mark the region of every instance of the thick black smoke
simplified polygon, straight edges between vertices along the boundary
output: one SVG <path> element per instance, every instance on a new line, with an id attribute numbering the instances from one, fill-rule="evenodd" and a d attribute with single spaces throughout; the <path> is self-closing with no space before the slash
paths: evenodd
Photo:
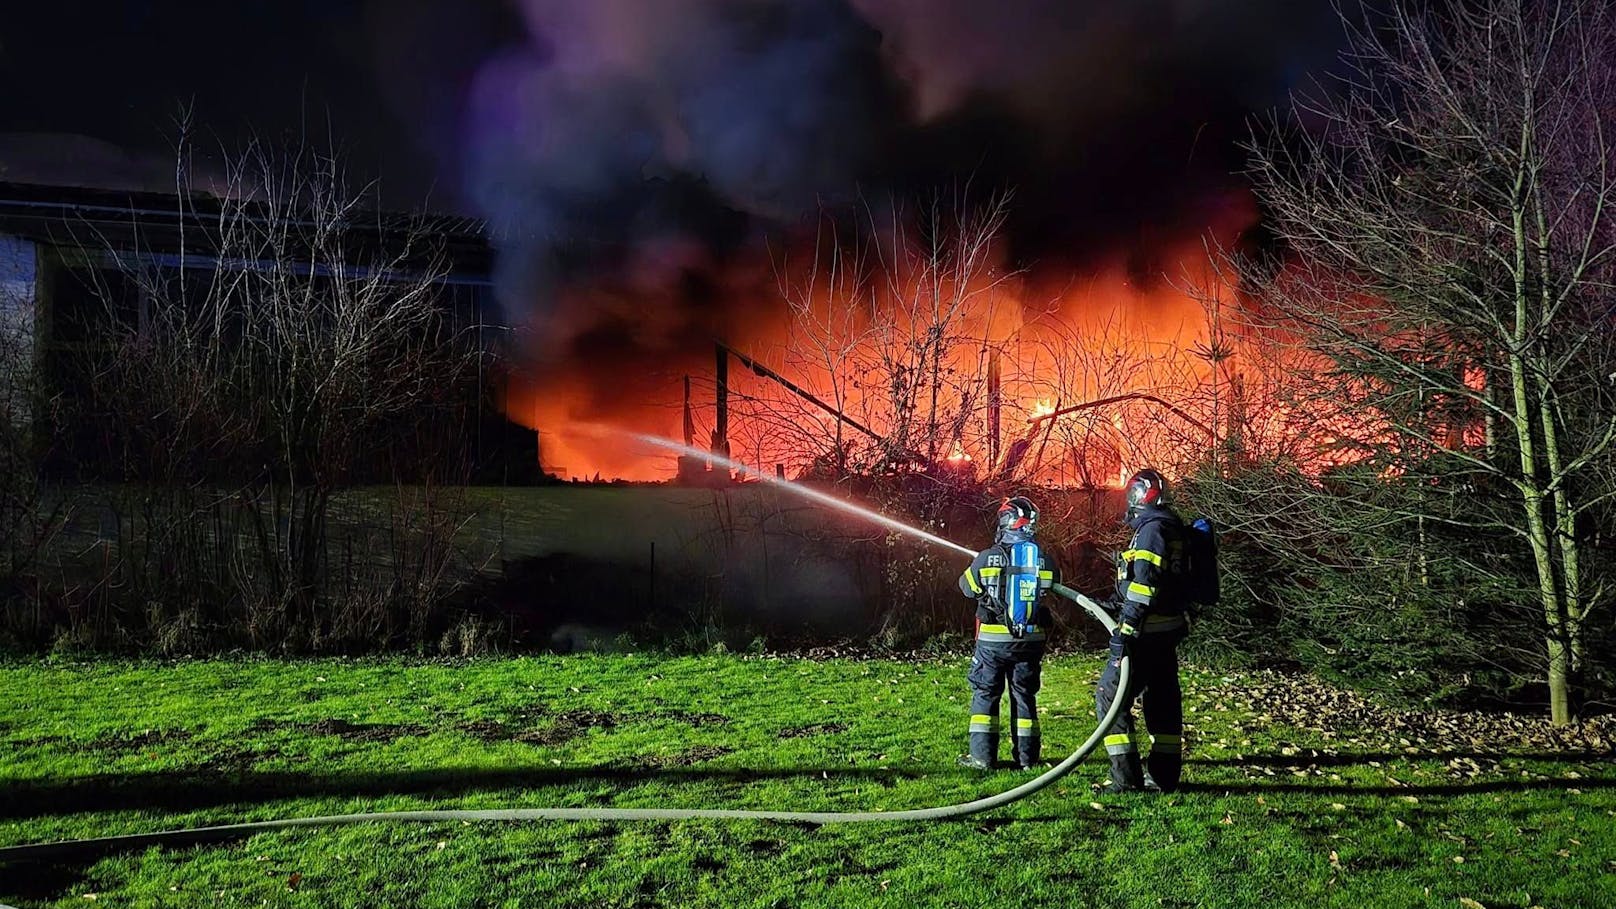
<path id="1" fill-rule="evenodd" d="M 1328 0 L 661 0 L 523 0 L 530 39 L 482 67 L 467 109 L 471 194 L 495 225 L 505 246 L 507 302 L 542 306 L 557 287 L 601 273 L 619 274 L 647 249 L 669 244 L 702 250 L 687 266 L 711 265 L 769 233 L 857 195 L 910 198 L 964 183 L 1018 194 L 1008 240 L 1022 262 L 1070 264 L 1120 253 L 1133 257 L 1143 275 L 1161 241 L 1204 231 L 1238 181 L 1238 140 L 1251 113 L 1276 105 L 1309 70 L 1331 59 L 1337 32 Z"/>
<path id="2" fill-rule="evenodd" d="M 648 246 L 694 240 L 718 258 L 749 240 L 761 224 L 788 222 L 826 198 L 840 198 L 883 163 L 896 129 L 908 120 L 900 82 L 886 69 L 879 33 L 842 2 L 605 2 L 577 4 L 559 0 L 527 2 L 533 41 L 487 64 L 469 106 L 473 192 L 507 249 L 508 284 L 531 299 L 585 271 L 621 261 Z"/>

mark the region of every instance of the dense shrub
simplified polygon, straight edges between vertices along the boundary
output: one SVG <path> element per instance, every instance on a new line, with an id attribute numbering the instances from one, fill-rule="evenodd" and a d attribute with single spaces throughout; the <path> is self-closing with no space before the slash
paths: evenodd
<path id="1" fill-rule="evenodd" d="M 1184 485 L 1184 510 L 1213 513 L 1225 526 L 1222 555 L 1225 602 L 1202 617 L 1188 650 L 1197 656 L 1251 665 L 1289 665 L 1398 698 L 1465 704 L 1534 704 L 1544 702 L 1540 608 L 1531 586 L 1533 574 L 1507 524 L 1509 501 L 1479 489 L 1407 484 L 1368 472 L 1345 470 L 1321 479 L 1271 465 L 1248 467 L 1231 475 L 1194 477 Z M 1588 649 L 1587 680 L 1596 700 L 1608 691 L 1613 662 L 1608 649 Z"/>

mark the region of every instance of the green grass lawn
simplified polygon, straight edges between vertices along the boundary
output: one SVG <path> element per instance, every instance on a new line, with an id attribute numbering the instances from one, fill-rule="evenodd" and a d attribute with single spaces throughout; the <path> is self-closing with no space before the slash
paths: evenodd
<path id="1" fill-rule="evenodd" d="M 93 856 L 78 862 L 0 867 L 0 902 L 20 906 L 1009 906 L 1616 907 L 1616 783 L 1607 722 L 1557 732 L 1535 719 L 1394 711 L 1298 677 L 1187 670 L 1188 789 L 1169 796 L 1098 796 L 1092 789 L 1105 773 L 1097 757 L 1048 791 L 989 815 L 935 824 L 812 827 L 761 822 L 458 824 L 390 824 L 277 832 L 210 846 Z M 0 665 L 0 845 L 254 819 L 399 808 L 605 805 L 835 809 L 902 808 L 957 802 L 1007 788 L 1027 778 L 1012 770 L 985 776 L 954 768 L 966 725 L 965 657 L 928 662 L 606 655 L 487 660 L 451 665 L 392 660 Z M 1049 662 L 1042 705 L 1048 757 L 1062 757 L 1090 732 L 1097 655 L 1072 654 Z"/>

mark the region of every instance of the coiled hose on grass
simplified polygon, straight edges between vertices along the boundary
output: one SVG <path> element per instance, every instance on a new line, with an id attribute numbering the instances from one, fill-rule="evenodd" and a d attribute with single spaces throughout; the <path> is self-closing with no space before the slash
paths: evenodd
<path id="1" fill-rule="evenodd" d="M 333 826 L 373 822 L 532 821 L 669 821 L 705 819 L 768 820 L 819 825 L 848 823 L 936 821 L 961 817 L 995 809 L 1026 798 L 1058 781 L 1095 749 L 1126 704 L 1125 698 L 1118 697 L 1087 739 L 1066 759 L 1032 780 L 1001 793 L 954 805 L 893 811 L 864 811 L 832 812 L 725 809 L 629 808 L 529 808 L 474 810 L 404 810 L 283 819 L 0 847 L 0 863 L 49 859 L 80 853 L 131 849 L 157 845 L 183 845 L 220 840 L 286 828 Z M 1091 599 L 1058 583 L 1055 592 L 1081 605 L 1111 631 L 1116 622 Z M 1127 690 L 1131 660 L 1123 657 L 1119 690 Z"/>

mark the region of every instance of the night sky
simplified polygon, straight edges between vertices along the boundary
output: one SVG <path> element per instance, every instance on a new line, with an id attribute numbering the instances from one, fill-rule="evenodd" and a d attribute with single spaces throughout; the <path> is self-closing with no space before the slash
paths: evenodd
<path id="1" fill-rule="evenodd" d="M 463 96 L 480 63 L 501 46 L 523 40 L 519 17 L 500 0 L 387 0 L 264 0 L 213 2 L 64 0 L 7 4 L 0 31 L 0 157 L 6 179 L 129 187 L 170 183 L 177 116 L 184 106 L 193 106 L 201 144 L 237 147 L 251 134 L 274 140 L 304 132 L 321 142 L 329 134 L 344 148 L 356 170 L 380 180 L 386 199 L 406 208 L 422 205 L 470 212 L 462 185 L 457 121 Z"/>
<path id="2" fill-rule="evenodd" d="M 1070 203 L 1100 196 L 1088 209 L 1112 216 L 1142 205 L 1109 196 L 1169 196 L 1230 167 L 1230 145 L 1248 111 L 1269 107 L 1333 54 L 1336 31 L 1326 0 L 796 0 L 790 3 L 749 0 L 508 0 L 293 0 L 217 2 L 64 0 L 9 4 L 0 35 L 0 158 L 10 179 L 118 184 L 168 179 L 167 153 L 179 108 L 192 103 L 203 132 L 235 145 L 246 135 L 329 134 L 399 203 L 498 215 L 495 197 L 517 185 L 563 209 L 580 197 L 626 205 L 614 165 L 630 158 L 641 176 L 684 173 L 706 176 L 721 201 L 752 215 L 788 217 L 816 198 L 874 183 L 907 188 L 971 172 L 1014 183 L 1028 196 Z M 515 156 L 554 167 L 551 178 L 487 172 Z M 1027 229 L 1060 231 L 1047 210 L 1026 214 Z"/>

